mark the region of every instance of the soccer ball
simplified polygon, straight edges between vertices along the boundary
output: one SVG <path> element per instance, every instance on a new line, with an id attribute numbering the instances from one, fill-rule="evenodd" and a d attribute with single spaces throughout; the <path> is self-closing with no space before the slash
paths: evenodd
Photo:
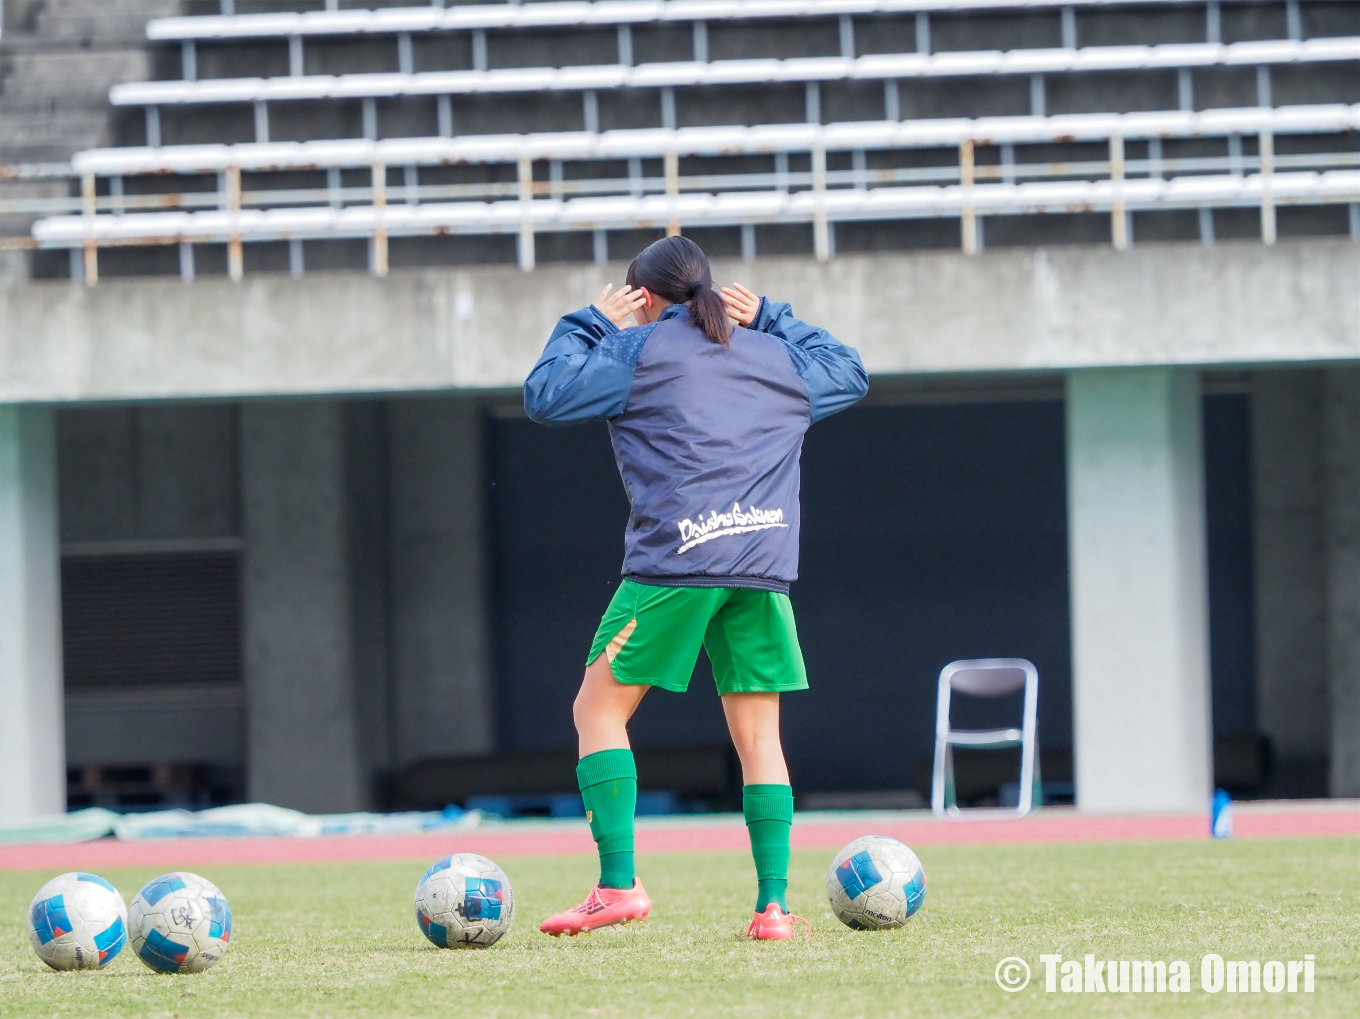
<path id="1" fill-rule="evenodd" d="M 164 874 L 150 882 L 135 896 L 129 911 L 129 934 L 133 950 L 151 968 L 166 973 L 201 972 L 216 963 L 223 955 L 232 934 L 232 915 L 228 902 L 217 887 L 202 877 L 186 872 Z"/>
<path id="2" fill-rule="evenodd" d="M 45 884 L 35 895 L 29 910 L 29 936 L 33 949 L 44 963 L 56 970 L 96 969 L 104 966 L 115 958 L 125 945 L 127 928 L 127 910 L 123 899 L 113 885 L 95 874 L 71 872 L 57 877 Z"/>
<path id="3" fill-rule="evenodd" d="M 843 923 L 855 930 L 876 930 L 902 927 L 921 906 L 925 893 L 924 873 L 918 858 L 906 845 L 886 836 L 871 835 L 856 839 L 840 851 L 832 862 L 827 879 L 827 891 L 832 910 Z"/>
<path id="4" fill-rule="evenodd" d="M 444 857 L 430 866 L 418 883 L 414 898 L 416 920 L 423 934 L 435 945 L 442 948 L 484 948 L 493 945 L 509 931 L 514 917 L 514 895 L 506 874 L 493 862 L 477 854 L 463 853 Z"/>

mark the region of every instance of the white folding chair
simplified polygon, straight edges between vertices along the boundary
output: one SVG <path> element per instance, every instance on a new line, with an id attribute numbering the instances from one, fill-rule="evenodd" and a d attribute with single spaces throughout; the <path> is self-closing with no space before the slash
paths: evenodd
<path id="1" fill-rule="evenodd" d="M 932 785 L 932 811 L 941 818 L 1023 817 L 1033 809 L 1037 767 L 1037 742 L 1036 738 L 1038 679 L 1037 669 L 1028 660 L 1003 658 L 955 661 L 946 666 L 939 676 L 935 749 Z M 955 745 L 975 749 L 1002 749 L 1021 746 L 1021 768 L 1017 808 L 960 810 L 955 802 L 953 752 Z M 1024 689 L 1023 720 L 1021 729 L 955 730 L 950 721 L 951 694 L 955 692 L 981 698 L 996 698 L 1017 692 Z"/>

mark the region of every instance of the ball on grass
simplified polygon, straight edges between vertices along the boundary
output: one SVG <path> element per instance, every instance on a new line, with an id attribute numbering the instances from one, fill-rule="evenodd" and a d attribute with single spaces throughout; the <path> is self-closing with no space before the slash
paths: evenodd
<path id="1" fill-rule="evenodd" d="M 514 913 L 514 895 L 506 874 L 493 861 L 476 854 L 464 853 L 447 856 L 433 863 L 418 882 L 414 899 L 416 919 L 423 934 L 434 944 L 442 948 L 486 948 L 498 942 L 510 929 Z"/>
<path id="2" fill-rule="evenodd" d="M 126 940 L 128 913 L 123 899 L 112 884 L 97 875 L 73 871 L 54 878 L 39 889 L 30 906 L 28 927 L 30 942 L 35 952 L 44 963 L 56 970 L 98 969 L 112 961 L 122 949 Z"/>
<path id="3" fill-rule="evenodd" d="M 827 893 L 833 913 L 845 924 L 855 930 L 881 930 L 901 927 L 921 907 L 925 892 L 924 872 L 918 859 L 909 847 L 887 836 L 872 835 L 856 839 L 841 850 L 832 861 L 827 880 Z"/>
<path id="4" fill-rule="evenodd" d="M 219 889 L 206 879 L 187 871 L 161 875 L 144 886 L 134 899 L 129 910 L 128 931 L 133 950 L 152 969 L 165 973 L 200 972 L 217 963 L 231 940 L 232 916 L 229 904 Z"/>

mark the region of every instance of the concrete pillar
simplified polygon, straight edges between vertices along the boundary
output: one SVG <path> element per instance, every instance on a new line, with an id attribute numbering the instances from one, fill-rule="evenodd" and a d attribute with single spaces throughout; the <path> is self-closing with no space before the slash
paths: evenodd
<path id="1" fill-rule="evenodd" d="M 388 404 L 391 484 L 391 586 L 396 765 L 427 757 L 487 753 L 495 747 L 495 732 L 490 670 L 482 479 L 482 412 L 475 400 L 460 398 L 394 400 Z"/>
<path id="2" fill-rule="evenodd" d="M 1073 669 L 1075 779 L 1078 806 L 1085 811 L 1207 811 L 1212 775 L 1205 530 L 1200 393 L 1197 373 L 1181 368 L 1129 368 L 1071 372 L 1067 382 L 1067 456 Z"/>
<path id="3" fill-rule="evenodd" d="M 390 647 L 389 626 L 390 622 L 388 509 L 390 484 L 387 457 L 386 405 L 380 402 L 351 400 L 343 403 L 350 589 L 358 766 L 362 777 L 362 798 L 367 806 L 374 806 L 378 773 L 390 765 L 393 736 L 389 674 Z"/>
<path id="4" fill-rule="evenodd" d="M 57 488 L 54 419 L 48 408 L 0 406 L 0 819 L 18 819 L 65 811 L 65 754 Z"/>
<path id="5" fill-rule="evenodd" d="M 1276 758 L 1276 788 L 1286 794 L 1321 791 L 1330 742 L 1327 579 L 1325 563 L 1324 462 L 1322 435 L 1323 372 L 1314 370 L 1279 370 L 1255 372 L 1252 384 L 1252 472 L 1254 511 L 1254 559 L 1256 610 L 1257 717 L 1261 730 L 1271 739 Z"/>
<path id="6" fill-rule="evenodd" d="M 244 558 L 242 575 L 248 743 L 247 776 L 249 798 L 313 812 L 348 811 L 368 805 L 370 792 L 359 744 L 358 691 L 344 407 L 333 399 L 244 404 L 241 419 Z"/>
<path id="7" fill-rule="evenodd" d="M 1330 794 L 1334 796 L 1360 797 L 1360 368 L 1348 367 L 1327 370 L 1324 391 L 1324 427 L 1326 458 L 1326 549 L 1328 588 L 1328 639 L 1330 674 L 1331 742 Z"/>

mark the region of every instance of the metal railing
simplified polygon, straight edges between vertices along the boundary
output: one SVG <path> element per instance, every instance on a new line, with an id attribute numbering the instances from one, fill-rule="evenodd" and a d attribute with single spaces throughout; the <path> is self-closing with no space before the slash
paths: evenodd
<path id="1" fill-rule="evenodd" d="M 471 4 L 446 7 L 443 0 L 433 0 L 429 4 L 367 10 L 341 9 L 331 1 L 324 10 L 270 12 L 261 14 L 236 14 L 234 0 L 221 0 L 221 15 L 162 17 L 148 22 L 147 37 L 154 41 L 180 42 L 346 35 L 390 35 L 525 28 L 630 26 L 653 23 L 693 23 L 797 17 L 852 17 L 860 15 L 906 14 L 927 17 L 932 13 L 990 13 L 1004 11 L 1081 11 L 1115 7 L 1204 7 L 1207 21 L 1220 5 L 1219 0 L 798 0 L 642 0 L 597 0 L 590 2 L 541 2 L 522 4 L 517 0 L 492 4 Z M 1297 11 L 1298 0 L 1285 0 L 1289 6 Z M 1225 0 L 1240 4 L 1251 0 Z"/>
<path id="2" fill-rule="evenodd" d="M 850 151 L 849 168 L 828 168 L 826 145 L 814 144 L 801 154 L 807 165 L 791 169 L 787 153 L 775 153 L 771 171 L 680 174 L 680 157 L 673 151 L 631 160 L 629 175 L 565 178 L 561 161 L 539 162 L 521 156 L 514 181 L 422 183 L 417 168 L 371 164 L 364 183 L 348 182 L 332 167 L 326 187 L 243 187 L 241 167 L 223 166 L 212 189 L 126 194 L 121 177 L 109 177 L 108 191 L 100 194 L 96 174 L 58 165 L 6 168 L 9 179 L 65 180 L 76 195 L 0 200 L 0 214 L 41 214 L 31 237 L 0 239 L 3 247 L 68 249 L 86 285 L 97 283 L 100 248 L 141 245 L 181 245 L 181 274 L 192 279 L 194 243 L 226 244 L 230 277 L 242 278 L 244 243 L 286 240 L 297 248 L 292 265 L 300 273 L 302 240 L 368 238 L 372 272 L 387 274 L 389 238 L 396 236 L 515 234 L 521 268 L 533 269 L 536 233 L 593 230 L 599 258 L 607 230 L 647 227 L 678 233 L 684 227 L 726 225 L 742 227 L 744 249 L 753 257 L 755 224 L 811 222 L 817 258 L 833 257 L 836 222 L 958 217 L 962 251 L 974 255 L 982 249 L 982 219 L 987 216 L 1087 212 L 1109 213 L 1111 243 L 1120 250 L 1131 245 L 1130 213 L 1153 209 L 1257 207 L 1263 243 L 1274 244 L 1277 205 L 1350 203 L 1353 233 L 1360 234 L 1360 151 L 1276 152 L 1274 133 L 1262 131 L 1254 153 L 1244 151 L 1240 134 L 1227 137 L 1224 155 L 1164 156 L 1159 139 L 1148 140 L 1146 153 L 1131 159 L 1123 135 L 1109 137 L 1094 158 L 1017 162 L 1012 145 L 982 147 L 971 137 L 959 142 L 952 160 L 924 166 L 870 167 L 863 151 Z M 389 179 L 389 170 L 401 170 L 399 183 Z M 979 161 L 983 151 L 998 160 Z"/>

